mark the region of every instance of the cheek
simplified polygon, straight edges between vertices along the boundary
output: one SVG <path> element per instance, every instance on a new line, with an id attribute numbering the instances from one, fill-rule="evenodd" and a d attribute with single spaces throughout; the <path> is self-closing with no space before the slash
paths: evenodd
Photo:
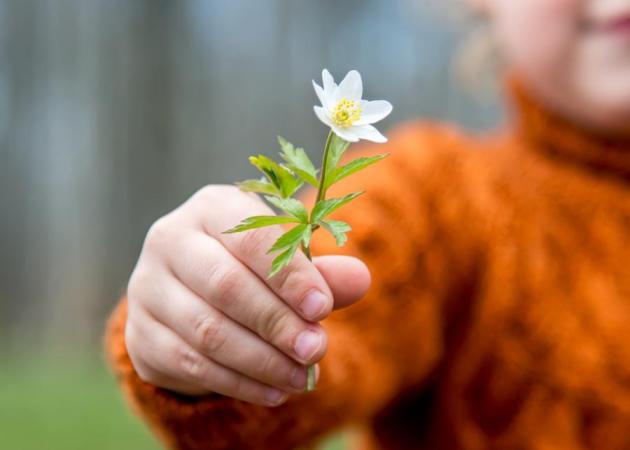
<path id="1" fill-rule="evenodd" d="M 612 115 L 621 114 L 626 121 L 630 119 L 630 38 L 621 43 L 605 37 L 596 36 L 587 40 L 580 54 L 579 63 L 581 70 L 577 71 L 575 79 L 576 91 L 581 93 L 591 104 L 593 108 L 599 109 L 604 113 L 608 113 Z"/>
<path id="2" fill-rule="evenodd" d="M 579 24 L 578 13 L 580 0 L 495 0 L 495 24 L 497 33 L 502 44 L 505 57 L 510 65 L 522 72 L 536 84 L 542 84 L 560 76 L 567 66 L 571 65 L 577 50 Z"/>

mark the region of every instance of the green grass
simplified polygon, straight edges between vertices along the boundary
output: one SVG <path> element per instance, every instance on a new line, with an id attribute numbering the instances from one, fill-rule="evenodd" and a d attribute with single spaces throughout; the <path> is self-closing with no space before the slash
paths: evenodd
<path id="1" fill-rule="evenodd" d="M 0 449 L 23 450 L 160 450 L 159 445 L 139 419 L 132 415 L 124 403 L 113 379 L 100 364 L 45 362 L 39 360 L 37 364 L 9 363 L 3 357 L 0 366 Z M 338 435 L 326 443 L 325 450 L 343 450 L 343 437 Z"/>
<path id="2" fill-rule="evenodd" d="M 99 450 L 152 450 L 160 448 L 143 424 L 127 410 L 111 376 L 101 367 L 96 364 L 67 364 L 48 363 L 33 366 L 17 363 L 3 368 L 0 377 L 0 449 L 31 450 L 51 449 L 80 450 L 90 449 Z"/>

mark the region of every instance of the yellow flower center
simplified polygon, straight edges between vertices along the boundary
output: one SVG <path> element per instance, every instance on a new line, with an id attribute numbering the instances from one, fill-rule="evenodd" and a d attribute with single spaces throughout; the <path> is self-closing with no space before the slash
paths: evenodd
<path id="1" fill-rule="evenodd" d="M 343 128 L 349 127 L 358 120 L 360 119 L 362 112 L 358 102 L 344 98 L 343 97 L 332 110 L 332 120 L 334 124 Z"/>

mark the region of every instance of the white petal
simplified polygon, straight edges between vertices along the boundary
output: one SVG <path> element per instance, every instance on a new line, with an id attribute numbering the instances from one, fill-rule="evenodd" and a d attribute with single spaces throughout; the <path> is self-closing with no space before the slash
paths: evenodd
<path id="1" fill-rule="evenodd" d="M 332 76 L 327 69 L 323 69 L 322 73 L 323 87 L 323 88 L 325 92 L 328 96 L 332 95 L 332 94 L 337 86 L 334 81 L 333 77 Z"/>
<path id="2" fill-rule="evenodd" d="M 329 127 L 332 127 L 333 125 L 332 121 L 330 120 L 323 107 L 318 106 L 314 106 L 314 111 L 319 120 Z"/>
<path id="3" fill-rule="evenodd" d="M 362 81 L 361 76 L 359 72 L 355 70 L 351 70 L 339 84 L 338 95 L 337 99 L 344 97 L 349 100 L 357 101 L 358 102 L 361 100 L 363 87 L 362 86 Z"/>
<path id="4" fill-rule="evenodd" d="M 354 124 L 359 125 L 372 124 L 381 120 L 388 116 L 391 112 L 393 108 L 390 102 L 384 100 L 368 101 L 363 100 L 361 103 L 361 110 L 362 108 L 361 118 Z"/>
<path id="5" fill-rule="evenodd" d="M 324 91 L 321 86 L 317 85 L 313 79 L 312 83 L 317 96 L 322 106 L 328 109 L 328 105 L 327 98 Z"/>
<path id="6" fill-rule="evenodd" d="M 359 126 L 353 126 L 348 130 L 361 139 L 368 140 L 373 142 L 382 143 L 387 142 L 387 138 L 380 133 L 374 126 L 370 125 L 363 125 Z"/>
<path id="7" fill-rule="evenodd" d="M 356 142 L 360 139 L 359 138 L 356 134 L 350 131 L 350 128 L 341 128 L 334 125 L 331 126 L 331 127 L 334 133 L 341 138 L 349 142 Z"/>

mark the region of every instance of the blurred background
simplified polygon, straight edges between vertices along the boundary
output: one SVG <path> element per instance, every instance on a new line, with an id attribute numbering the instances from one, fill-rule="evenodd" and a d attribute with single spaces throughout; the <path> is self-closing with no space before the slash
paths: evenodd
<path id="1" fill-rule="evenodd" d="M 126 409 L 104 364 L 101 341 L 105 319 L 124 289 L 149 225 L 207 183 L 231 183 L 256 174 L 246 157 L 256 152 L 276 155 L 275 135 L 280 133 L 318 159 L 327 131 L 311 110 L 316 101 L 310 80 L 321 81 L 321 69 L 327 67 L 338 81 L 350 68 L 362 72 L 368 99 L 389 99 L 395 108 L 381 129 L 412 118 L 454 121 L 469 129 L 483 130 L 494 126 L 502 112 L 494 91 L 472 96 L 463 91 L 450 72 L 454 55 L 468 31 L 456 4 L 441 0 L 189 0 L 3 0 L 0 9 L 0 449 L 154 449 L 159 447 L 142 425 Z M 343 448 L 343 437 L 335 437 L 328 448 Z"/>

